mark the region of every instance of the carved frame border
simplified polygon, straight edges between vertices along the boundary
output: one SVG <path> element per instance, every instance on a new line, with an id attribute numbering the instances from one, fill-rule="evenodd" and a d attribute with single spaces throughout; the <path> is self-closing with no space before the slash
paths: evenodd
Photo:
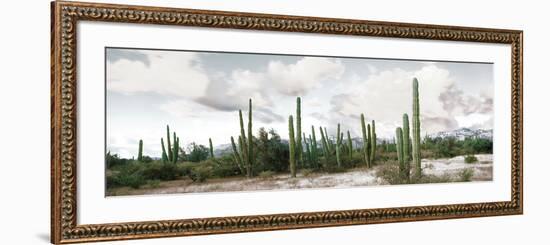
<path id="1" fill-rule="evenodd" d="M 82 242 L 149 238 L 289 229 L 398 222 L 488 216 L 523 214 L 523 31 L 509 30 L 357 20 L 216 11 L 90 3 L 56 1 L 51 4 L 51 189 L 51 242 L 56 244 Z M 257 30 L 385 37 L 511 44 L 511 121 L 512 125 L 511 140 L 511 201 L 494 202 L 350 210 L 226 217 L 82 225 L 77 225 L 77 181 L 76 177 L 77 101 L 76 89 L 77 53 L 77 21 L 116 22 Z"/>

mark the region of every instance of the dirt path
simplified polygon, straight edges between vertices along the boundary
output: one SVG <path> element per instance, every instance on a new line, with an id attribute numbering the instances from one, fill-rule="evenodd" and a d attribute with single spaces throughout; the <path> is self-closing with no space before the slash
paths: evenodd
<path id="1" fill-rule="evenodd" d="M 186 193 L 209 192 L 246 191 L 289 189 L 316 188 L 342 188 L 360 186 L 366 186 L 387 185 L 387 182 L 376 176 L 377 167 L 370 169 L 360 168 L 352 169 L 346 172 L 329 174 L 323 173 L 313 173 L 306 176 L 299 172 L 297 178 L 292 178 L 287 174 L 276 175 L 268 178 L 263 178 L 257 177 L 249 179 L 242 177 L 236 177 L 221 179 L 209 179 L 203 183 L 194 183 L 187 178 L 179 180 L 161 182 L 158 186 L 152 187 L 143 187 L 139 189 L 133 189 L 126 187 L 111 189 L 107 195 L 132 195 L 155 194 Z M 492 180 L 492 155 L 488 154 L 480 155 L 475 156 L 480 160 L 476 163 L 465 163 L 463 155 L 449 159 L 422 159 L 423 174 L 429 175 L 442 176 L 447 176 L 451 179 L 457 179 L 461 171 L 465 169 L 472 169 L 473 172 L 472 181 L 487 181 Z"/>

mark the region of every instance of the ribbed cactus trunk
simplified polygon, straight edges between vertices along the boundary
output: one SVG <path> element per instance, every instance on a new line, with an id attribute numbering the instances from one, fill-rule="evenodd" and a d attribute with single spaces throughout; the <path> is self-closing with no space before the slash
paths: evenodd
<path id="1" fill-rule="evenodd" d="M 410 176 L 410 150 L 411 146 L 409 128 L 409 122 L 408 115 L 405 113 L 403 116 L 403 157 L 405 164 L 405 176 L 408 180 Z"/>
<path id="2" fill-rule="evenodd" d="M 241 158 L 242 156 L 244 166 L 246 170 L 245 172 L 246 176 L 250 176 L 249 173 L 249 165 L 248 150 L 245 132 L 244 128 L 244 124 L 242 112 L 243 111 L 239 110 L 239 119 L 241 135 L 239 137 L 239 146 L 241 153 Z"/>
<path id="3" fill-rule="evenodd" d="M 293 121 L 293 119 L 292 114 L 289 118 L 288 126 L 289 128 L 289 168 L 291 175 L 292 178 L 296 177 L 296 148 L 295 143 L 296 145 L 295 139 Z"/>
<path id="4" fill-rule="evenodd" d="M 420 139 L 421 135 L 420 128 L 421 127 L 420 122 L 419 96 L 418 87 L 418 81 L 415 77 L 413 80 L 413 120 L 412 124 L 413 128 L 413 134 L 412 151 L 413 163 L 415 167 L 415 172 L 417 177 L 421 176 L 421 157 L 420 148 L 421 144 Z"/>
<path id="5" fill-rule="evenodd" d="M 168 161 L 172 162 L 172 148 L 170 138 L 170 132 L 169 125 L 167 125 L 166 128 L 167 145 L 167 151 Z"/>
<path id="6" fill-rule="evenodd" d="M 211 138 L 209 138 L 209 148 L 210 158 L 214 158 L 214 153 L 213 146 Z"/>
<path id="7" fill-rule="evenodd" d="M 372 155 L 371 157 L 372 151 L 372 141 L 371 125 L 369 124 L 367 124 L 367 148 L 366 146 L 367 154 L 367 160 L 368 168 L 371 168 L 372 166 Z"/>
<path id="8" fill-rule="evenodd" d="M 249 99 L 249 111 L 248 115 L 249 119 L 248 124 L 248 140 L 247 144 L 248 148 L 248 164 L 247 175 L 248 177 L 252 177 L 252 166 L 254 163 L 253 143 L 253 137 L 252 118 L 252 101 L 253 100 Z"/>
<path id="9" fill-rule="evenodd" d="M 326 138 L 329 151 L 329 154 L 333 154 L 333 153 L 335 150 L 334 142 L 329 138 L 329 136 L 326 126 L 324 129 L 325 134 L 325 138 Z"/>
<path id="10" fill-rule="evenodd" d="M 176 163 L 178 159 L 179 143 L 179 138 L 177 137 L 175 132 L 173 132 L 173 141 L 172 158 L 172 162 L 175 163 Z"/>
<path id="11" fill-rule="evenodd" d="M 243 167 L 243 161 L 242 157 L 237 148 L 237 146 L 235 143 L 233 136 L 231 136 L 231 143 L 234 156 L 234 160 L 237 166 L 241 172 L 242 173 L 244 173 L 245 169 Z"/>
<path id="12" fill-rule="evenodd" d="M 303 165 L 303 153 L 302 140 L 301 119 L 301 98 L 297 96 L 296 103 L 296 140 L 297 146 L 296 144 L 297 160 L 298 166 L 302 167 Z"/>
<path id="13" fill-rule="evenodd" d="M 318 154 L 317 149 L 318 151 L 316 135 L 315 134 L 315 130 L 314 126 L 311 126 L 312 135 L 310 136 L 312 137 L 310 141 L 311 141 L 312 148 L 313 162 L 314 167 L 318 167 Z"/>
<path id="14" fill-rule="evenodd" d="M 336 154 L 337 166 L 340 167 L 341 167 L 340 154 L 341 137 L 339 136 L 341 135 L 340 130 L 340 124 L 338 124 L 337 127 L 337 134 L 336 150 Z"/>
<path id="15" fill-rule="evenodd" d="M 348 153 L 350 160 L 353 158 L 353 143 L 351 137 L 349 129 L 347 132 L 348 148 Z"/>
<path id="16" fill-rule="evenodd" d="M 140 162 L 144 161 L 143 160 L 143 141 L 141 138 L 139 141 L 138 153 L 137 160 Z"/>
<path id="17" fill-rule="evenodd" d="M 326 137 L 322 128 L 323 127 L 319 127 L 322 139 L 323 151 L 325 157 L 325 161 L 328 161 L 329 151 L 330 153 L 329 148 L 327 140 L 327 137 Z"/>
<path id="18" fill-rule="evenodd" d="M 173 154 L 173 162 L 176 163 L 177 163 L 177 162 L 179 158 L 179 137 L 176 137 L 175 140 L 173 152 L 174 156 Z M 175 136 L 175 133 L 174 134 Z"/>
<path id="19" fill-rule="evenodd" d="M 373 165 L 375 161 L 375 160 L 377 145 L 376 139 L 375 122 L 376 121 L 372 120 L 372 125 L 370 134 L 369 139 L 370 137 L 370 165 Z"/>
<path id="20" fill-rule="evenodd" d="M 162 160 L 163 162 L 167 162 L 168 161 L 168 157 L 165 146 L 163 138 L 161 138 L 162 154 Z"/>
<path id="21" fill-rule="evenodd" d="M 303 160 L 304 165 L 303 166 L 307 165 L 305 163 L 307 162 L 308 167 L 312 165 L 312 156 L 310 147 L 310 143 L 308 143 L 307 138 L 304 132 L 302 137 L 304 145 L 305 145 L 305 153 L 304 162 Z"/>
<path id="22" fill-rule="evenodd" d="M 367 128 L 365 122 L 364 114 L 361 114 L 361 126 L 362 130 L 363 146 L 362 152 L 363 154 L 363 158 L 367 167 L 369 168 L 370 166 L 370 158 L 369 156 L 370 154 L 368 146 L 369 144 L 369 140 L 367 134 Z"/>
<path id="23" fill-rule="evenodd" d="M 399 165 L 399 175 L 401 180 L 403 180 L 406 178 L 405 171 L 406 171 L 405 162 L 403 138 L 403 132 L 401 127 L 397 127 L 399 128 L 396 128 L 396 146 L 398 159 Z"/>

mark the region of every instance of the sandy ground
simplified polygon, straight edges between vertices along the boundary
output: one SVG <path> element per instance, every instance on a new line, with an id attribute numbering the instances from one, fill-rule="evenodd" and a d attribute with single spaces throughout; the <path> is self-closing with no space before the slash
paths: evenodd
<path id="1" fill-rule="evenodd" d="M 360 168 L 352 169 L 343 173 L 334 173 L 330 174 L 322 173 L 315 173 L 305 176 L 299 172 L 297 178 L 292 178 L 287 174 L 278 175 L 267 178 L 259 178 L 259 177 L 248 179 L 243 177 L 239 177 L 220 179 L 210 179 L 203 183 L 194 183 L 187 178 L 179 180 L 161 182 L 159 186 L 153 188 L 149 187 L 143 187 L 139 189 L 133 189 L 125 187 L 109 190 L 108 195 L 130 195 L 153 194 L 186 193 L 209 192 L 247 191 L 285 189 L 320 188 L 341 188 L 359 186 L 367 186 L 386 185 L 387 183 L 376 175 L 377 167 L 370 169 Z M 488 154 L 477 154 L 478 162 L 469 164 L 464 162 L 464 157 L 460 156 L 449 159 L 422 159 L 423 174 L 439 176 L 447 176 L 453 179 L 458 179 L 459 173 L 465 169 L 473 169 L 472 181 L 488 181 L 492 180 L 492 155 Z"/>

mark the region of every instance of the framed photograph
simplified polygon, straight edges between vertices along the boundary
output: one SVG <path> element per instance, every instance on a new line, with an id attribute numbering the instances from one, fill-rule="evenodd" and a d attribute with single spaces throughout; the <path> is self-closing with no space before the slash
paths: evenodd
<path id="1" fill-rule="evenodd" d="M 367 224 L 519 214 L 523 213 L 522 164 L 522 31 L 510 30 L 296 16 L 57 1 L 52 3 L 51 147 L 51 243 L 68 243 Z"/>

